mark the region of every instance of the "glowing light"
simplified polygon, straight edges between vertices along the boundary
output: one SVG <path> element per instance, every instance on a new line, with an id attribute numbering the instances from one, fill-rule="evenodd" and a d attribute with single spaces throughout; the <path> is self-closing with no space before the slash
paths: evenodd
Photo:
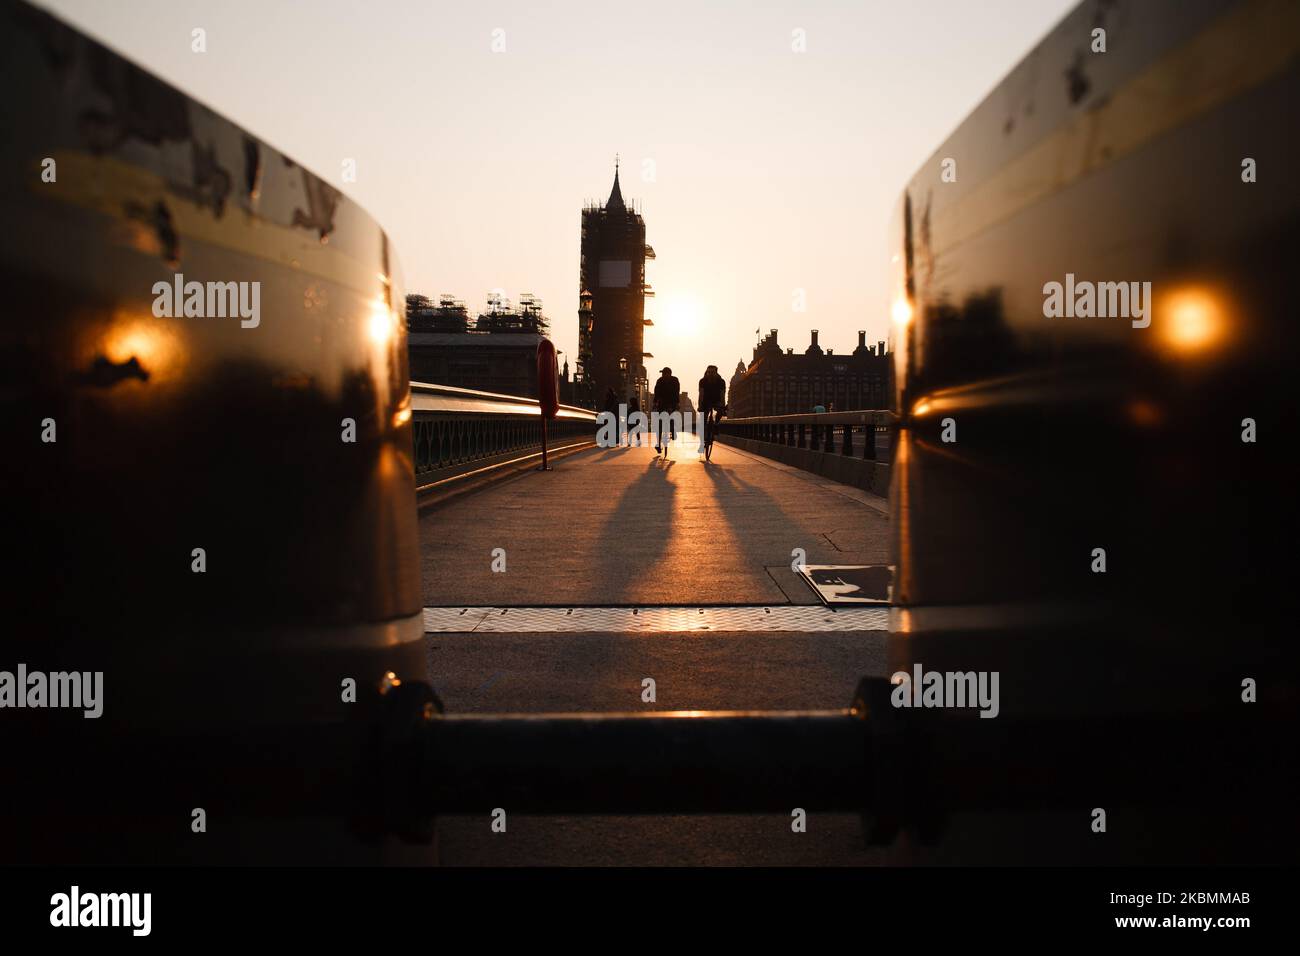
<path id="1" fill-rule="evenodd" d="M 133 324 L 122 326 L 115 326 L 103 343 L 105 356 L 111 363 L 120 364 L 135 358 L 148 367 L 155 365 L 161 350 L 161 335 L 142 321 Z"/>
<path id="2" fill-rule="evenodd" d="M 181 340 L 176 328 L 151 317 L 123 311 L 116 311 L 107 332 L 96 342 L 94 351 L 116 365 L 126 363 L 134 358 L 156 383 L 159 378 L 167 378 L 177 372 L 184 354 Z"/>
<path id="3" fill-rule="evenodd" d="M 1129 403 L 1127 411 L 1131 422 L 1140 427 L 1150 428 L 1158 426 L 1163 420 L 1163 414 L 1159 406 L 1145 399 L 1136 399 Z"/>
<path id="4" fill-rule="evenodd" d="M 923 416 L 929 412 L 931 406 L 928 400 L 922 399 L 915 404 L 912 411 L 914 417 L 919 417 Z"/>
<path id="5" fill-rule="evenodd" d="M 409 421 L 412 416 L 412 410 L 409 408 L 401 408 L 393 415 L 393 423 L 394 427 L 400 427 Z"/>
<path id="6" fill-rule="evenodd" d="M 1163 343 L 1172 350 L 1185 355 L 1201 352 L 1218 343 L 1226 331 L 1225 311 L 1220 297 L 1208 289 L 1201 287 L 1186 287 L 1172 291 L 1162 298 L 1157 308 L 1154 323 Z"/>
<path id="7" fill-rule="evenodd" d="M 387 308 L 382 299 L 377 297 L 371 308 L 371 313 L 368 325 L 368 332 L 372 341 L 379 345 L 386 345 L 393 337 L 395 326 L 394 317 Z"/>
<path id="8" fill-rule="evenodd" d="M 908 325 L 912 319 L 913 311 L 910 303 L 905 295 L 900 294 L 895 300 L 891 309 L 891 316 L 894 323 L 900 327 Z"/>
<path id="9" fill-rule="evenodd" d="M 678 296 L 666 301 L 660 313 L 658 327 L 664 333 L 674 339 L 679 339 L 693 334 L 700 323 L 702 311 L 697 301 L 689 296 Z"/>

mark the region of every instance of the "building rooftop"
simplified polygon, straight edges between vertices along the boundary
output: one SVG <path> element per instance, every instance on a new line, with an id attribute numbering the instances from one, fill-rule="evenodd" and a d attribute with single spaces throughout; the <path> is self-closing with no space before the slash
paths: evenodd
<path id="1" fill-rule="evenodd" d="M 485 347 L 491 346 L 520 347 L 530 345 L 534 347 L 546 336 L 533 332 L 502 332 L 467 331 L 463 332 L 409 332 L 407 344 L 419 346 L 462 346 Z"/>

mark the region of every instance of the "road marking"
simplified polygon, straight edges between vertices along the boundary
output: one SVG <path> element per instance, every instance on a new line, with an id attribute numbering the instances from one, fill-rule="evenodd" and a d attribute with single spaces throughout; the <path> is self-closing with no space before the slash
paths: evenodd
<path id="1" fill-rule="evenodd" d="M 781 631 L 812 633 L 825 632 L 887 631 L 890 609 L 881 607 L 846 607 L 833 610 L 821 606 L 773 606 L 713 607 L 427 607 L 423 613 L 425 633 L 510 633 L 533 632 L 598 633 L 655 633 Z"/>

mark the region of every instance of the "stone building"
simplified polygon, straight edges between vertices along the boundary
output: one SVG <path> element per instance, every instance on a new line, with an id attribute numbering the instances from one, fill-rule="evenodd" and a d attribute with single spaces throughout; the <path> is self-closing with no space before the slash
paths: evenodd
<path id="1" fill-rule="evenodd" d="M 525 292 L 516 309 L 503 297 L 489 296 L 487 310 L 471 322 L 464 303 L 443 295 L 436 307 L 424 296 L 408 295 L 407 307 L 410 374 L 413 381 L 526 397 L 537 397 L 536 352 L 548 326 L 539 301 Z"/>
<path id="2" fill-rule="evenodd" d="M 728 402 L 731 417 L 735 418 L 812 412 L 818 404 L 835 411 L 880 409 L 888 408 L 890 361 L 883 340 L 872 347 L 867 346 L 864 331 L 858 331 L 858 345 L 852 352 L 837 354 L 820 346 L 818 330 L 812 330 L 810 345 L 799 355 L 791 347 L 783 351 L 778 341 L 778 331 L 774 329 L 754 348 L 753 359 L 742 373 L 732 377 Z"/>

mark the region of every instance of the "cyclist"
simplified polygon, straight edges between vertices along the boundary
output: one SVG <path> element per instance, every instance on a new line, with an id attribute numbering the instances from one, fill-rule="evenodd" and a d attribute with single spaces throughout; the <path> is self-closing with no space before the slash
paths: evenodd
<path id="1" fill-rule="evenodd" d="M 716 365 L 709 365 L 699 383 L 697 410 L 703 425 L 701 439 L 706 460 L 710 460 L 713 441 L 713 433 L 716 422 L 726 411 L 726 382 L 719 373 Z"/>

